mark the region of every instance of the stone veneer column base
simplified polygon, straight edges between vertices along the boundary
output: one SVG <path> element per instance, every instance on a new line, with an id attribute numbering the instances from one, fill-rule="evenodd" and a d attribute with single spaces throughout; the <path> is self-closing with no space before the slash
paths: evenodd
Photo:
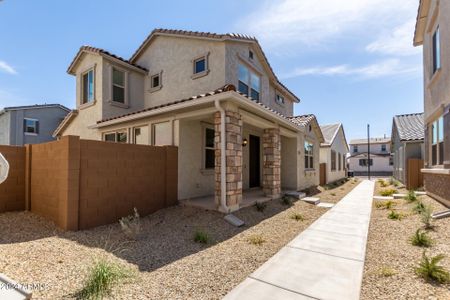
<path id="1" fill-rule="evenodd" d="M 279 128 L 270 128 L 264 129 L 263 138 L 263 189 L 264 193 L 267 197 L 274 198 L 279 198 L 281 195 L 281 143 L 280 132 Z"/>
<path id="2" fill-rule="evenodd" d="M 450 208 L 450 175 L 441 174 L 437 174 L 423 173 L 424 182 L 424 186 L 427 194 L 440 202 L 446 206 Z"/>

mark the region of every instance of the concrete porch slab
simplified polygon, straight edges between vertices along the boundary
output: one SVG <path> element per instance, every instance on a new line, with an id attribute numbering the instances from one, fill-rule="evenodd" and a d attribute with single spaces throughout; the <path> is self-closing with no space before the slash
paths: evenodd
<path id="1" fill-rule="evenodd" d="M 299 199 L 302 201 L 304 201 L 308 203 L 316 205 L 320 203 L 320 198 L 312 197 L 306 197 Z"/>
<path id="2" fill-rule="evenodd" d="M 424 191 L 415 191 L 416 196 L 419 196 L 426 195 L 428 194 Z"/>
<path id="3" fill-rule="evenodd" d="M 394 199 L 401 199 L 407 196 L 406 194 L 393 194 Z"/>
<path id="4" fill-rule="evenodd" d="M 294 191 L 286 191 L 283 193 L 287 196 L 297 199 L 301 199 L 306 197 L 306 193 L 302 192 Z"/>
<path id="5" fill-rule="evenodd" d="M 316 205 L 319 207 L 327 208 L 331 208 L 335 206 L 335 204 L 333 203 L 322 202 Z"/>
<path id="6" fill-rule="evenodd" d="M 373 199 L 376 200 L 392 200 L 395 198 L 391 196 L 374 196 Z"/>

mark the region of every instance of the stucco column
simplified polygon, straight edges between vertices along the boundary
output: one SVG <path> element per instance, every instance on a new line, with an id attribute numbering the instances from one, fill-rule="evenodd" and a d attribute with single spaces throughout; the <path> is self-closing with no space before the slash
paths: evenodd
<path id="1" fill-rule="evenodd" d="M 236 111 L 225 109 L 226 135 L 226 203 L 230 212 L 238 210 L 242 199 L 242 125 L 243 125 L 240 114 Z M 215 201 L 220 210 L 223 210 L 220 205 L 221 191 L 221 150 L 220 129 L 221 119 L 220 112 L 216 112 L 215 115 Z"/>
<path id="2" fill-rule="evenodd" d="M 279 128 L 267 128 L 269 129 L 264 129 L 263 140 L 263 188 L 265 195 L 272 198 L 276 198 L 280 197 L 281 193 L 281 143 L 280 132 Z"/>

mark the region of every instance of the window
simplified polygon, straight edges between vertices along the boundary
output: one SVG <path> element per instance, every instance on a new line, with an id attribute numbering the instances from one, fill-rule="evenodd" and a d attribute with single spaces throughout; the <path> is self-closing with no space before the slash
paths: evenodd
<path id="1" fill-rule="evenodd" d="M 150 92 L 158 90 L 162 88 L 162 72 L 160 72 L 160 73 L 152 75 L 150 78 Z"/>
<path id="2" fill-rule="evenodd" d="M 254 73 L 250 71 L 247 67 L 242 64 L 239 64 L 238 71 L 238 78 L 239 80 L 238 85 L 238 91 L 244 94 L 259 102 L 260 96 L 260 77 Z"/>
<path id="3" fill-rule="evenodd" d="M 115 102 L 125 104 L 125 72 L 113 68 L 112 73 L 113 80 L 112 81 L 112 95 L 113 93 L 112 101 Z"/>
<path id="4" fill-rule="evenodd" d="M 441 165 L 443 164 L 444 156 L 444 129 L 443 116 L 441 116 L 441 117 L 431 124 L 432 142 L 431 148 L 432 147 L 431 151 L 432 165 Z"/>
<path id="5" fill-rule="evenodd" d="M 338 153 L 338 169 L 340 172 L 342 168 L 341 164 L 342 162 L 341 155 L 342 154 Z"/>
<path id="6" fill-rule="evenodd" d="M 207 68 L 206 63 L 206 57 L 204 57 L 194 60 L 194 74 L 196 74 L 200 73 L 205 72 Z"/>
<path id="7" fill-rule="evenodd" d="M 284 97 L 279 94 L 276 94 L 276 103 L 280 104 L 284 104 L 285 102 L 285 101 Z"/>
<path id="8" fill-rule="evenodd" d="M 381 146 L 381 150 L 382 152 L 386 152 L 386 144 L 382 144 Z"/>
<path id="9" fill-rule="evenodd" d="M 119 131 L 121 132 L 116 132 L 108 133 L 104 134 L 104 141 L 114 142 L 123 143 L 127 143 L 128 139 L 127 138 L 127 132 L 125 131 Z"/>
<path id="10" fill-rule="evenodd" d="M 250 49 L 249 52 L 249 58 L 252 59 L 254 58 L 254 55 L 252 51 Z"/>
<path id="11" fill-rule="evenodd" d="M 335 171 L 336 169 L 336 152 L 333 150 L 331 150 L 331 171 Z"/>
<path id="12" fill-rule="evenodd" d="M 354 145 L 353 148 L 353 152 L 356 153 L 358 152 L 358 145 Z"/>
<path id="13" fill-rule="evenodd" d="M 215 154 L 214 143 L 215 133 L 214 129 L 209 128 L 205 128 L 204 141 L 204 169 L 211 169 L 215 167 Z"/>
<path id="14" fill-rule="evenodd" d="M 433 66 L 433 74 L 438 70 L 441 68 L 441 62 L 440 43 L 440 31 L 438 26 L 434 34 L 433 35 L 432 40 L 433 46 L 432 44 Z"/>
<path id="15" fill-rule="evenodd" d="M 168 145 L 172 145 L 172 130 L 170 122 L 160 122 L 162 123 L 153 124 L 152 128 L 153 138 L 153 145 L 157 146 Z"/>
<path id="16" fill-rule="evenodd" d="M 33 134 L 38 134 L 39 128 L 39 121 L 35 119 L 29 119 L 25 118 L 24 121 L 24 133 Z"/>
<path id="17" fill-rule="evenodd" d="M 81 104 L 83 104 L 88 103 L 94 101 L 94 70 L 92 69 L 82 75 L 82 95 Z"/>
<path id="18" fill-rule="evenodd" d="M 313 144 L 306 141 L 305 141 L 304 145 L 305 153 L 305 170 L 308 169 L 313 169 L 314 167 Z"/>
<path id="19" fill-rule="evenodd" d="M 362 166 L 368 166 L 368 159 L 360 159 L 359 161 L 359 165 Z M 370 159 L 370 166 L 374 165 L 373 164 L 373 159 Z"/>
<path id="20" fill-rule="evenodd" d="M 133 138 L 134 144 L 145 145 L 149 145 L 149 128 L 148 126 L 144 126 L 142 127 L 138 127 L 133 129 L 133 134 L 134 140 Z"/>

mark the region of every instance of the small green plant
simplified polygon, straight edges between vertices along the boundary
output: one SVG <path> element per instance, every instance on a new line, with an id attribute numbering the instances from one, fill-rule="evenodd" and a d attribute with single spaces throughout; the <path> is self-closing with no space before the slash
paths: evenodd
<path id="1" fill-rule="evenodd" d="M 428 257 L 424 251 L 422 255 L 422 259 L 419 265 L 415 270 L 416 274 L 421 277 L 428 281 L 434 281 L 440 283 L 445 283 L 450 282 L 450 275 L 448 271 L 442 266 L 438 264 L 441 260 L 443 260 L 445 256 L 442 254 L 437 255 L 433 257 Z"/>
<path id="2" fill-rule="evenodd" d="M 119 221 L 120 224 L 122 229 L 127 237 L 134 240 L 138 239 L 139 235 L 141 231 L 140 217 L 136 208 L 134 208 L 134 214 L 126 217 L 121 218 Z"/>
<path id="3" fill-rule="evenodd" d="M 284 205 L 288 205 L 288 206 L 292 205 L 292 201 L 291 197 L 290 197 L 286 195 L 284 195 L 283 197 L 282 195 L 281 202 Z"/>
<path id="4" fill-rule="evenodd" d="M 433 210 L 431 206 L 432 205 L 425 205 L 424 209 L 421 212 L 421 220 L 425 227 L 425 229 L 432 229 L 433 227 L 432 222 L 432 218 Z"/>
<path id="5" fill-rule="evenodd" d="M 394 189 L 388 188 L 390 189 L 385 189 L 380 191 L 381 196 L 391 196 L 396 193 L 398 192 L 396 191 L 398 190 Z"/>
<path id="6" fill-rule="evenodd" d="M 90 269 L 87 277 L 84 283 L 83 287 L 77 294 L 77 298 L 82 299 L 103 299 L 103 297 L 109 295 L 114 285 L 118 283 L 123 279 L 130 277 L 130 271 L 119 265 L 108 261 L 103 259 L 96 262 Z"/>
<path id="7" fill-rule="evenodd" d="M 397 202 L 390 200 L 386 200 L 388 201 L 379 201 L 375 203 L 375 207 L 381 209 L 391 209 L 398 204 L 397 203 Z"/>
<path id="8" fill-rule="evenodd" d="M 410 239 L 412 245 L 422 247 L 429 247 L 432 245 L 433 241 L 428 235 L 426 232 L 422 232 L 421 229 L 417 229 L 415 233 Z"/>
<path id="9" fill-rule="evenodd" d="M 264 202 L 258 202 L 258 200 L 255 204 L 256 209 L 261 212 L 264 211 L 267 206 L 268 205 Z"/>
<path id="10" fill-rule="evenodd" d="M 388 214 L 388 218 L 392 220 L 400 220 L 404 217 L 399 213 L 398 213 L 393 210 L 390 210 L 392 211 Z"/>
<path id="11" fill-rule="evenodd" d="M 390 277 L 398 273 L 397 272 L 395 269 L 394 269 L 388 266 L 383 266 L 380 270 L 380 274 L 385 277 Z"/>
<path id="12" fill-rule="evenodd" d="M 198 243 L 207 244 L 209 241 L 210 240 L 209 236 L 206 232 L 199 230 L 197 230 L 194 234 L 194 241 Z"/>
<path id="13" fill-rule="evenodd" d="M 290 218 L 297 221 L 304 221 L 304 217 L 302 215 L 298 213 L 293 213 L 295 214 L 292 214 Z"/>
<path id="14" fill-rule="evenodd" d="M 409 202 L 412 203 L 410 202 L 415 202 L 417 199 L 417 197 L 414 191 L 415 190 L 409 190 L 407 194 L 404 199 Z"/>
<path id="15" fill-rule="evenodd" d="M 259 246 L 263 244 L 264 242 L 265 244 L 265 239 L 260 235 L 253 235 L 248 238 L 248 241 L 250 244 Z"/>
<path id="16" fill-rule="evenodd" d="M 380 185 L 381 187 L 385 187 L 389 186 L 389 183 L 383 180 L 381 180 Z"/>
<path id="17" fill-rule="evenodd" d="M 414 213 L 419 214 L 423 214 L 421 213 L 425 210 L 425 206 L 423 202 L 419 200 L 412 209 Z"/>

